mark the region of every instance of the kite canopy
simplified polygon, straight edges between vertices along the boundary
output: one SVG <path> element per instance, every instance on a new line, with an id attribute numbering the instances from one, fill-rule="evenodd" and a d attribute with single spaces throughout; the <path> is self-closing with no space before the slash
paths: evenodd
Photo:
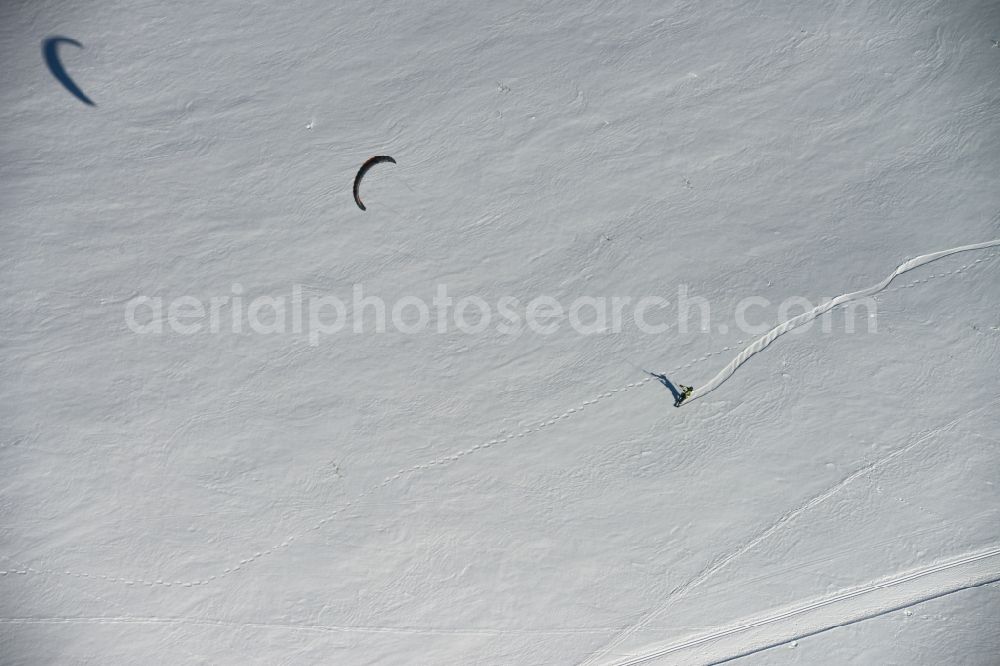
<path id="1" fill-rule="evenodd" d="M 354 199 L 359 208 L 364 211 L 366 208 L 359 196 L 359 187 L 362 179 L 369 169 L 373 166 L 380 163 L 387 162 L 395 164 L 397 162 L 390 156 L 374 156 L 365 161 L 358 171 L 353 183 L 353 193 Z"/>

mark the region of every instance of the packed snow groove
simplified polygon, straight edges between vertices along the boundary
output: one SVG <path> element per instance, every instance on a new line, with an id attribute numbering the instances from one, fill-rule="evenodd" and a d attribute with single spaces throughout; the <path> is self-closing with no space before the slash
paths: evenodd
<path id="1" fill-rule="evenodd" d="M 918 256 L 903 263 L 881 282 L 870 287 L 841 295 L 831 300 L 780 324 L 748 346 L 714 377 L 708 382 L 694 391 L 681 405 L 685 405 L 715 390 L 731 377 L 740 366 L 753 356 L 767 347 L 776 339 L 787 332 L 822 315 L 837 306 L 856 299 L 873 295 L 883 290 L 899 275 L 944 257 L 963 252 L 988 248 L 1000 245 L 1000 238 L 989 241 L 962 246 Z"/>
<path id="2" fill-rule="evenodd" d="M 804 631 L 796 625 L 801 617 L 813 611 L 837 605 L 862 596 L 875 594 L 878 598 L 874 601 L 872 610 L 856 618 L 842 617 L 826 622 L 820 631 L 863 619 L 867 619 L 903 607 L 1000 579 L 1000 565 L 988 561 L 1000 556 L 1000 547 L 993 546 L 983 550 L 894 575 L 860 586 L 789 608 L 768 612 L 746 619 L 736 624 L 656 649 L 645 654 L 614 662 L 614 666 L 633 666 L 661 659 L 677 652 L 711 643 L 720 639 L 770 625 L 777 625 L 776 630 L 790 623 L 799 635 L 774 641 L 770 646 L 816 633 L 816 630 Z M 974 581 L 956 580 L 942 589 L 931 582 L 918 598 L 901 606 L 892 594 L 895 587 L 942 572 L 952 572 L 958 577 L 974 574 Z M 725 658 L 733 658 L 767 648 L 760 648 L 730 655 Z M 882 597 L 887 598 L 879 604 Z"/>
<path id="3" fill-rule="evenodd" d="M 995 400 L 990 403 L 972 409 L 943 425 L 925 432 L 909 443 L 893 451 L 876 461 L 862 467 L 797 507 L 786 512 L 767 527 L 729 553 L 716 559 L 694 577 L 672 591 L 655 607 L 632 624 L 624 628 L 605 645 L 593 653 L 581 666 L 587 666 L 601 659 L 633 635 L 647 626 L 675 602 L 728 566 L 808 510 L 824 502 L 851 483 L 871 470 L 885 465 L 892 460 L 902 455 L 937 435 L 951 430 L 960 423 L 975 414 L 996 408 L 1000 400 Z"/>
<path id="4" fill-rule="evenodd" d="M 443 457 L 401 470 L 366 490 L 313 525 L 297 534 L 290 535 L 280 543 L 246 557 L 217 574 L 194 580 L 165 580 L 162 576 L 154 579 L 128 576 L 118 576 L 77 571 L 66 569 L 38 568 L 23 564 L 0 571 L 0 576 L 15 575 L 36 575 L 63 576 L 101 581 L 129 586 L 166 587 L 194 587 L 208 584 L 242 570 L 246 566 L 263 557 L 287 548 L 297 539 L 312 531 L 317 531 L 338 515 L 399 479 L 434 467 L 447 465 L 479 450 L 491 448 L 545 429 L 601 401 L 648 383 L 652 378 L 646 377 L 640 380 L 606 392 L 566 410 L 561 414 L 538 422 L 533 426 L 512 435 L 493 439 Z M 995 252 L 946 273 L 936 274 L 899 287 L 899 289 L 914 287 L 931 279 L 962 273 L 985 260 L 1000 255 Z M 677 368 L 683 370 L 730 350 L 728 345 L 716 351 L 708 353 Z"/>

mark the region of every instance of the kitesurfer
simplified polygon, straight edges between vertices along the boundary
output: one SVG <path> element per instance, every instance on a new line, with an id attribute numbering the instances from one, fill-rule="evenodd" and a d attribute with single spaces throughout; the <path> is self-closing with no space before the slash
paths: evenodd
<path id="1" fill-rule="evenodd" d="M 678 407 L 682 404 L 684 400 L 692 394 L 694 389 L 690 386 L 680 385 L 680 392 L 664 374 L 658 374 L 649 372 L 650 375 L 660 381 L 667 389 L 671 391 L 675 401 L 673 406 Z"/>

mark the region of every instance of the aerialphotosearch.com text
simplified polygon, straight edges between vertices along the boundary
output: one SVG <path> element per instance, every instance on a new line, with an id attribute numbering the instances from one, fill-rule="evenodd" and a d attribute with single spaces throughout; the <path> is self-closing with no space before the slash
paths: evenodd
<path id="1" fill-rule="evenodd" d="M 737 301 L 729 319 L 713 326 L 713 309 L 708 299 L 691 294 L 687 285 L 679 285 L 675 297 L 579 296 L 568 303 L 544 294 L 527 299 L 506 295 L 491 302 L 473 294 L 455 298 L 444 284 L 437 285 L 435 293 L 429 300 L 412 294 L 390 301 L 366 292 L 362 284 L 353 284 L 350 299 L 331 294 L 319 294 L 296 283 L 288 294 L 247 296 L 242 285 L 235 283 L 228 294 L 208 298 L 185 295 L 169 299 L 159 296 L 138 295 L 126 303 L 125 322 L 131 332 L 141 335 L 261 334 L 305 336 L 312 347 L 335 335 L 395 332 L 408 335 L 458 332 L 475 335 L 492 330 L 503 335 L 551 335 L 568 329 L 582 335 L 615 334 L 632 327 L 645 334 L 739 331 L 748 335 L 762 335 L 774 325 L 817 306 L 830 299 L 811 300 L 795 296 L 775 303 L 761 296 L 748 296 Z M 837 331 L 854 334 L 857 321 L 864 319 L 866 332 L 876 332 L 876 300 L 867 297 L 846 305 Z M 823 333 L 834 331 L 834 320 L 830 313 L 795 330 L 802 333 L 818 324 Z"/>

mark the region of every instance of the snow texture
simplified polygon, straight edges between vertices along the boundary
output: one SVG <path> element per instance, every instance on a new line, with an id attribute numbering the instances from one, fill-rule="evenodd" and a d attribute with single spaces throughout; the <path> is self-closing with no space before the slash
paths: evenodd
<path id="1" fill-rule="evenodd" d="M 991 1 L 685 2 L 340 2 L 14 0 L 0 4 L 0 205 L 3 211 L 0 306 L 0 664 L 574 664 L 735 662 L 749 664 L 992 664 L 1000 650 L 995 618 L 1000 607 L 1000 383 L 1000 185 L 1000 4 Z M 441 283 L 458 299 L 664 297 L 670 303 L 648 312 L 670 329 L 651 335 L 627 318 L 621 330 L 582 335 L 561 320 L 556 333 L 340 331 L 311 344 L 307 330 L 137 334 L 125 322 L 136 298 L 278 297 L 300 284 L 307 296 L 350 296 L 354 284 L 392 304 L 407 296 L 430 300 Z M 398 163 L 365 176 L 363 212 L 351 198 L 353 174 L 372 155 L 392 155 Z M 638 365 L 700 389 L 681 409 Z M 680 327 L 680 290 L 711 305 L 711 318 Z M 749 311 L 757 332 L 743 331 L 733 316 L 749 297 L 770 302 Z M 46 64 L 45 39 L 61 41 L 62 84 Z"/>

